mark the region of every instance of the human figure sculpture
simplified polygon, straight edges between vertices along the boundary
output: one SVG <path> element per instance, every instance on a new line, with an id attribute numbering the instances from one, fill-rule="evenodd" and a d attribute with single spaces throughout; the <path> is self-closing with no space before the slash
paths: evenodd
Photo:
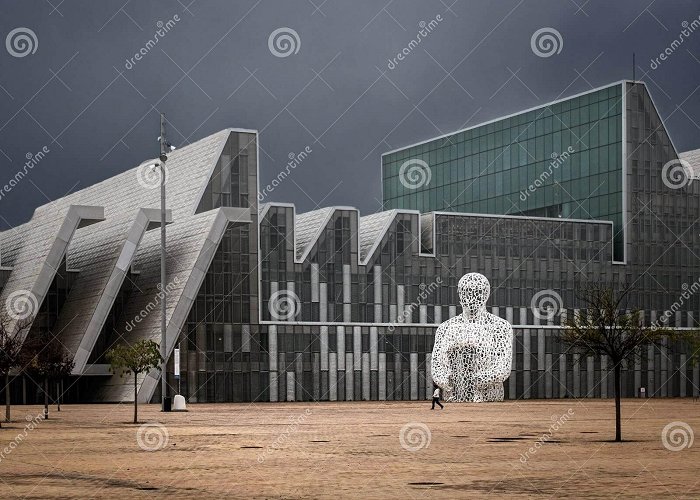
<path id="1" fill-rule="evenodd" d="M 473 402 L 504 401 L 504 382 L 511 373 L 513 329 L 509 322 L 486 311 L 486 303 L 490 293 L 490 285 L 488 279 L 480 273 L 468 273 L 461 278 L 458 284 L 459 297 L 463 309 L 462 313 L 442 323 L 436 333 L 431 364 L 433 382 L 443 389 L 443 400 L 455 402 Z"/>

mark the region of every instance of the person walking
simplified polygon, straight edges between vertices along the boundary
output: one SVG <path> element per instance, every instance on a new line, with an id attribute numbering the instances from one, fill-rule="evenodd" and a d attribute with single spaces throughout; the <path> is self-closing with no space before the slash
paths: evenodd
<path id="1" fill-rule="evenodd" d="M 440 387 L 435 384 L 434 385 L 434 389 L 432 401 L 432 405 L 431 410 L 434 410 L 435 406 L 435 404 L 439 405 L 441 409 L 444 409 L 444 407 L 440 402 L 440 395 L 441 391 Z"/>

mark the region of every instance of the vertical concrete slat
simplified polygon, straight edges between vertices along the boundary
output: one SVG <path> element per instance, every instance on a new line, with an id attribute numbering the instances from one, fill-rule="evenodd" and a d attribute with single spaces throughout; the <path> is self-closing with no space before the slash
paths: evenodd
<path id="1" fill-rule="evenodd" d="M 353 358 L 353 353 L 346 353 L 345 358 L 345 397 L 345 401 L 354 401 L 354 381 Z"/>
<path id="2" fill-rule="evenodd" d="M 328 300 L 327 287 L 327 283 L 321 282 L 319 285 L 319 318 L 320 322 L 328 322 Z"/>
<path id="3" fill-rule="evenodd" d="M 362 400 L 370 400 L 370 358 L 369 353 L 362 353 L 362 373 L 361 371 L 362 379 Z"/>
<path id="4" fill-rule="evenodd" d="M 414 352 L 409 353 L 410 367 L 410 400 L 418 400 L 418 353 Z"/>
<path id="5" fill-rule="evenodd" d="M 384 401 L 387 399 L 386 388 L 386 353 L 380 352 L 378 358 L 378 398 L 380 401 Z"/>
<path id="6" fill-rule="evenodd" d="M 343 314 L 344 322 L 350 322 L 351 320 L 351 266 L 348 264 L 343 264 Z"/>
<path id="7" fill-rule="evenodd" d="M 329 401 L 337 401 L 337 353 L 329 353 Z"/>
<path id="8" fill-rule="evenodd" d="M 379 323 L 384 321 L 384 318 L 382 316 L 382 281 L 381 266 L 375 264 L 374 269 L 374 322 Z"/>

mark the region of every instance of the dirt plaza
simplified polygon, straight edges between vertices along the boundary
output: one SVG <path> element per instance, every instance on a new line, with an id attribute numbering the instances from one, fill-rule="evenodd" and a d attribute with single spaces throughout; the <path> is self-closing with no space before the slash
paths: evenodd
<path id="1" fill-rule="evenodd" d="M 611 400 L 548 400 L 537 400 L 484 404 L 447 404 L 444 410 L 431 411 L 429 402 L 260 403 L 191 405 L 187 413 L 161 413 L 157 404 L 140 407 L 140 424 L 131 424 L 131 405 L 65 405 L 60 413 L 52 406 L 49 421 L 36 419 L 41 407 L 14 406 L 12 423 L 0 429 L 0 498 L 156 498 L 421 498 L 434 493 L 448 498 L 503 497 L 700 497 L 699 448 L 693 445 L 693 429 L 700 429 L 700 404 L 690 399 L 623 400 L 623 443 L 614 443 L 614 406 Z"/>

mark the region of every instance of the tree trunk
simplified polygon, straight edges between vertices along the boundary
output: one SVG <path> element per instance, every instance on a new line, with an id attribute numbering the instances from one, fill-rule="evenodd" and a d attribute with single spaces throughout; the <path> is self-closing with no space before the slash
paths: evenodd
<path id="1" fill-rule="evenodd" d="M 8 372 L 5 375 L 5 418 L 6 422 L 10 422 L 11 418 L 11 406 L 10 383 L 10 377 Z"/>
<path id="2" fill-rule="evenodd" d="M 56 401 L 57 405 L 57 411 L 59 412 L 61 411 L 60 400 L 61 396 L 61 392 L 60 385 L 61 387 L 61 382 L 57 381 L 56 385 L 57 393 Z"/>
<path id="3" fill-rule="evenodd" d="M 616 424 L 616 433 L 615 442 L 622 442 L 621 431 L 621 361 L 616 363 L 614 368 L 615 400 Z"/>
<path id="4" fill-rule="evenodd" d="M 46 377 L 45 376 L 43 384 L 44 400 L 44 416 L 45 420 L 47 420 L 49 415 L 49 403 L 48 382 L 48 378 Z"/>
<path id="5" fill-rule="evenodd" d="M 134 419 L 133 423 L 135 424 L 138 423 L 138 410 L 137 391 L 138 393 L 137 384 L 137 374 L 134 374 Z"/>

